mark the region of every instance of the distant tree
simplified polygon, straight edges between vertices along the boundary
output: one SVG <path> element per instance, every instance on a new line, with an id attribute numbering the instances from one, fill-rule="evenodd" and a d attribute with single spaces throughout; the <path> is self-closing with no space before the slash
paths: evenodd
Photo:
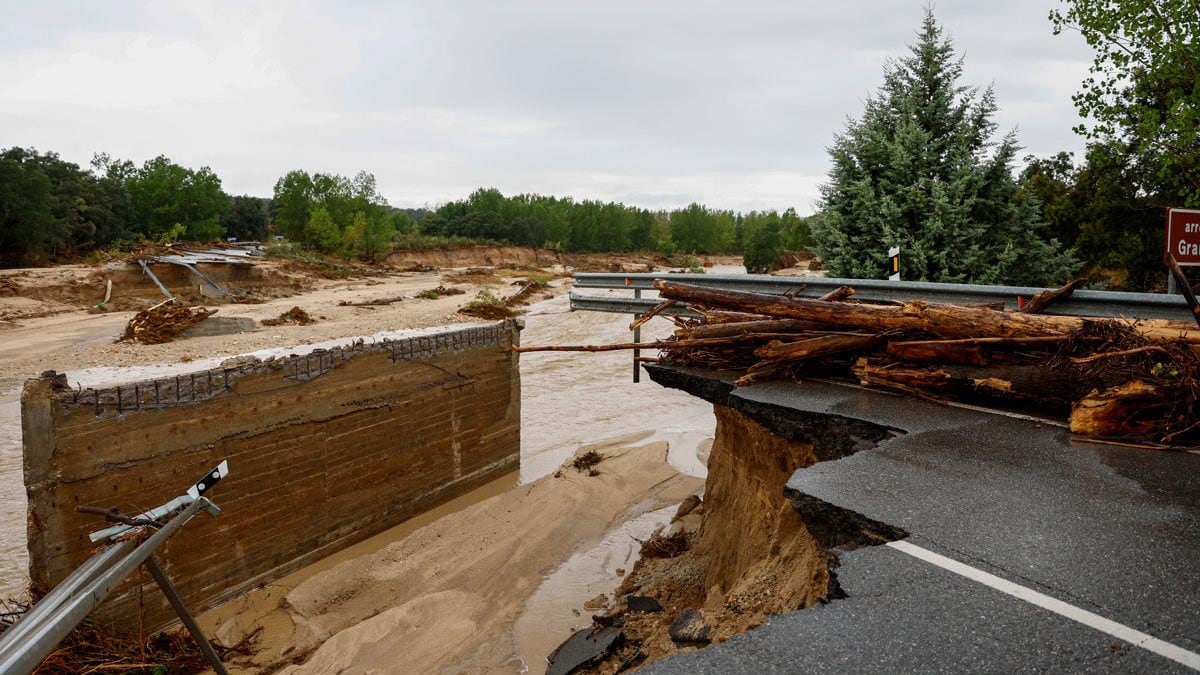
<path id="1" fill-rule="evenodd" d="M 262 240 L 266 238 L 268 233 L 268 208 L 265 200 L 246 195 L 232 197 L 231 208 L 222 219 L 221 223 L 226 235 L 244 240 Z"/>
<path id="2" fill-rule="evenodd" d="M 222 235 L 221 218 L 230 207 L 230 199 L 222 190 L 220 180 L 207 166 L 195 171 L 174 163 L 163 155 L 146 162 L 126 179 L 124 184 L 132 203 L 132 225 L 140 233 L 149 238 L 158 238 L 175 230 L 177 225 L 183 226 L 185 239 L 203 241 L 217 239 Z"/>
<path id="3" fill-rule="evenodd" d="M 40 153 L 33 149 L 11 148 L 0 151 L 0 244 L 0 265 L 39 263 L 63 253 L 88 249 L 133 236 L 129 229 L 130 198 L 121 181 L 83 169 L 52 152 Z"/>
<path id="4" fill-rule="evenodd" d="M 0 153 L 0 264 L 11 266 L 34 263 L 48 255 L 53 247 L 66 239 L 67 228 L 56 219 L 52 211 L 53 187 L 51 182 L 30 158 L 35 152 L 13 147 Z"/>
<path id="5" fill-rule="evenodd" d="M 781 220 L 778 213 L 773 211 L 766 213 L 748 213 L 744 220 L 744 236 L 745 248 L 743 256 L 743 264 L 747 272 L 753 274 L 765 274 L 780 268 L 780 257 L 783 251 Z"/>
<path id="6" fill-rule="evenodd" d="M 341 233 L 327 210 L 322 206 L 317 206 L 311 212 L 309 219 L 304 228 L 302 240 L 305 244 L 324 252 L 335 252 L 341 243 Z"/>
<path id="7" fill-rule="evenodd" d="M 1072 153 L 1060 152 L 1053 156 L 1041 158 L 1030 155 L 1025 157 L 1026 165 L 1019 177 L 1019 188 L 1015 198 L 1019 201 L 1032 200 L 1040 208 L 1041 218 L 1047 227 L 1046 232 L 1067 246 L 1073 246 L 1078 238 L 1079 228 L 1074 213 L 1076 206 L 1072 204 L 1070 193 L 1074 185 L 1076 170 Z"/>
<path id="8" fill-rule="evenodd" d="M 1200 206 L 1200 6 L 1193 0 L 1065 0 L 1065 10 L 1054 10 L 1049 14 L 1056 35 L 1067 29 L 1077 30 L 1096 53 L 1089 75 L 1073 99 L 1083 119 L 1076 131 L 1093 141 L 1118 142 L 1128 145 L 1129 167 L 1143 174 L 1137 182 L 1155 185 L 1146 191 L 1161 205 Z"/>
<path id="9" fill-rule="evenodd" d="M 1163 227 L 1162 209 L 1152 204 L 1152 197 L 1141 189 L 1129 146 L 1121 141 L 1090 144 L 1083 164 L 1076 168 L 1069 153 L 1061 153 L 1049 158 L 1031 158 L 1022 174 L 1018 199 L 1039 204 L 1048 227 L 1059 237 L 1075 246 L 1080 257 L 1088 266 L 1087 274 L 1095 283 L 1102 283 L 1113 289 L 1146 291 L 1162 286 L 1164 279 L 1161 264 Z"/>
<path id="10" fill-rule="evenodd" d="M 1078 263 L 1053 240 L 1046 241 L 1036 205 L 1014 200 L 1018 185 L 1009 170 L 1018 146 L 1011 133 L 998 143 L 991 140 L 996 125 L 990 120 L 997 109 L 992 89 L 980 92 L 957 84 L 963 67 L 931 13 L 927 11 L 917 44 L 911 47 L 909 55 L 887 65 L 880 93 L 869 98 L 862 119 L 848 123 L 845 131 L 836 137 L 830 151 L 833 166 L 829 182 L 821 187 L 823 213 L 814 226 L 815 246 L 833 276 L 879 278 L 884 274 L 887 247 L 898 246 L 902 249 L 902 273 L 906 279 L 949 282 L 1050 284 L 1064 280 Z"/>
<path id="11" fill-rule="evenodd" d="M 780 224 L 783 247 L 788 250 L 795 251 L 810 251 L 814 244 L 810 225 L 807 219 L 799 217 L 793 208 L 788 208 L 780 217 Z"/>
<path id="12" fill-rule="evenodd" d="M 288 172 L 276 182 L 271 203 L 272 219 L 278 233 L 294 241 L 303 241 L 305 228 L 310 218 L 310 212 L 313 207 L 315 190 L 312 178 L 307 172 L 298 170 Z"/>
<path id="13" fill-rule="evenodd" d="M 351 225 L 344 230 L 343 237 L 343 250 L 348 255 L 357 255 L 372 262 L 380 259 L 390 251 L 392 238 L 396 235 L 393 222 L 390 218 L 369 219 L 363 211 L 356 213 Z"/>

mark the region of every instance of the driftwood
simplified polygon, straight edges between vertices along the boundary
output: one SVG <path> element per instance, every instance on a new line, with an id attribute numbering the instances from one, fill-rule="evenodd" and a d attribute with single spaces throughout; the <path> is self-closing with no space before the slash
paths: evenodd
<path id="1" fill-rule="evenodd" d="M 676 304 L 676 300 L 668 300 L 659 304 L 633 321 L 629 326 L 629 330 L 634 330 L 647 322 L 662 311 Z"/>
<path id="2" fill-rule="evenodd" d="M 731 322 L 682 328 L 676 331 L 676 336 L 683 339 L 722 337 L 762 332 L 779 333 L 795 333 L 830 330 L 837 328 L 828 324 L 792 319 L 765 319 L 757 321 Z"/>
<path id="3" fill-rule="evenodd" d="M 655 281 L 663 302 L 634 322 L 633 328 L 674 303 L 687 302 L 700 318 L 674 317 L 675 333 L 667 340 L 609 345 L 518 347 L 518 352 L 557 351 L 597 352 L 635 349 L 658 350 L 660 358 L 637 358 L 642 362 L 659 362 L 741 372 L 737 387 L 777 378 L 800 382 L 810 377 L 852 378 L 863 386 L 883 388 L 934 402 L 956 400 L 1060 416 L 1076 434 L 1159 448 L 1200 447 L 1200 331 L 1189 322 L 1149 321 L 1041 314 L 1051 303 L 1069 296 L 1081 282 L 1039 293 L 1018 312 L 995 306 L 963 306 L 915 301 L 885 304 L 848 301 L 854 290 L 844 286 L 817 299 L 731 291 L 660 280 Z"/>
<path id="4" fill-rule="evenodd" d="M 792 318 L 878 331 L 889 330 L 918 331 L 944 338 L 957 339 L 986 336 L 999 337 L 1063 337 L 1082 330 L 1087 322 L 1096 320 L 1070 316 L 1054 316 L 1017 313 L 914 301 L 895 306 L 837 303 L 799 298 L 789 299 L 759 294 L 706 288 L 656 279 L 655 286 L 663 297 L 734 311 L 745 311 L 777 317 Z M 1150 338 L 1200 337 L 1200 331 L 1187 329 L 1181 322 L 1154 320 L 1133 323 L 1134 330 Z"/>
<path id="5" fill-rule="evenodd" d="M 1039 314 L 1045 311 L 1050 305 L 1059 300 L 1070 297 L 1076 289 L 1086 283 L 1086 279 L 1081 278 L 1072 281 L 1057 290 L 1044 290 L 1038 293 L 1023 306 L 1020 311 L 1029 314 Z"/>
<path id="6" fill-rule="evenodd" d="M 842 286 L 821 296 L 819 300 L 831 302 L 835 302 L 844 300 L 855 294 L 856 291 L 850 286 Z"/>
<path id="7" fill-rule="evenodd" d="M 1153 414 L 1153 407 L 1161 398 L 1161 389 L 1157 386 L 1138 379 L 1127 383 L 1100 391 L 1092 391 L 1072 406 L 1068 425 L 1072 432 L 1085 435 L 1105 437 L 1124 436 L 1144 437 L 1152 434 L 1162 423 Z"/>
<path id="8" fill-rule="evenodd" d="M 1189 282 L 1175 258 L 1169 251 L 1164 256 L 1164 264 L 1168 269 L 1178 288 L 1188 305 L 1198 326 L 1200 326 L 1200 304 L 1194 294 Z"/>

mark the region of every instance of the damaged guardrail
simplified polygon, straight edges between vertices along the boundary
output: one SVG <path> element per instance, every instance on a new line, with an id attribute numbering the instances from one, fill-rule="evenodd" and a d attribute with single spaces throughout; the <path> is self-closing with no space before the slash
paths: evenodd
<path id="1" fill-rule="evenodd" d="M 571 310 L 609 312 L 639 316 L 660 305 L 660 300 L 641 297 L 644 290 L 654 290 L 653 283 L 656 278 L 720 289 L 780 295 L 804 292 L 809 295 L 819 296 L 844 286 L 854 287 L 856 299 L 869 302 L 910 301 L 918 298 L 937 303 L 963 305 L 1003 304 L 1008 309 L 1019 309 L 1023 303 L 1046 289 L 1032 287 L 979 285 L 818 277 L 781 277 L 766 275 L 726 275 L 659 273 L 575 273 L 574 288 L 632 290 L 635 297 L 603 296 L 582 294 L 572 291 L 569 296 Z M 1077 290 L 1067 297 L 1058 298 L 1045 313 L 1077 316 L 1149 319 L 1167 319 L 1189 321 L 1193 318 L 1185 298 L 1177 295 L 1102 291 Z M 685 302 L 658 309 L 663 315 L 699 317 Z M 640 381 L 640 349 L 633 350 L 633 382 Z M 633 329 L 633 342 L 641 341 L 640 325 Z"/>
<path id="2" fill-rule="evenodd" d="M 653 280 L 663 278 L 673 281 L 723 289 L 772 294 L 794 293 L 803 286 L 807 295 L 820 295 L 843 286 L 855 288 L 855 298 L 867 301 L 908 301 L 918 298 L 932 302 L 951 304 L 988 304 L 1002 302 L 1008 309 L 1017 309 L 1022 302 L 1047 289 L 1018 286 L 1000 286 L 818 277 L 781 277 L 766 275 L 725 275 L 646 273 L 576 273 L 574 288 L 653 290 Z M 1083 290 L 1077 290 L 1071 296 L 1058 299 L 1045 313 L 1063 315 L 1167 319 L 1191 321 L 1192 316 L 1185 300 L 1180 295 Z M 571 292 L 571 309 L 625 313 L 640 313 L 658 303 L 652 300 L 631 301 L 627 298 L 595 296 Z M 669 314 L 683 313 L 687 307 L 679 306 L 663 312 Z"/>
<path id="3" fill-rule="evenodd" d="M 215 518 L 221 510 L 203 495 L 228 473 L 228 463 L 223 461 L 181 495 L 137 517 L 127 517 L 111 510 L 79 508 L 80 512 L 97 513 L 118 524 L 90 534 L 92 542 L 108 541 L 108 545 L 69 575 L 0 636 L 0 673 L 31 673 L 129 574 L 144 564 L 216 673 L 222 675 L 227 672 L 154 555 L 156 549 L 185 525 L 201 509 Z M 138 534 L 151 527 L 158 530 L 139 543 Z"/>

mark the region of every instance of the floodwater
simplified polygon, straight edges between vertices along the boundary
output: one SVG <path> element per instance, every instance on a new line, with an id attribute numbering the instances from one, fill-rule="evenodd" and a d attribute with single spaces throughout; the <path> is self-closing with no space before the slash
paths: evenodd
<path id="1" fill-rule="evenodd" d="M 525 484 L 554 471 L 582 446 L 633 435 L 642 436 L 642 442 L 667 441 L 669 462 L 683 473 L 701 477 L 706 473 L 703 461 L 715 424 L 710 405 L 684 393 L 659 387 L 643 375 L 641 383 L 633 383 L 630 351 L 591 353 L 553 352 L 526 353 L 521 356 L 522 390 L 522 440 L 520 481 Z M 549 575 L 531 602 L 521 625 L 528 628 L 530 616 L 542 614 L 541 630 L 563 636 L 579 620 L 569 610 L 597 594 L 596 588 L 615 589 L 618 568 L 631 568 L 636 551 L 635 538 L 644 539 L 654 527 L 669 520 L 670 509 L 642 515 L 614 530 L 588 550 L 578 552 L 561 570 Z M 0 393 L 0 598 L 17 597 L 28 582 L 25 543 L 26 500 L 22 481 L 19 389 Z M 571 312 L 566 294 L 530 306 L 521 339 L 524 346 L 631 342 L 630 316 L 591 312 Z M 125 368 L 93 368 L 67 373 L 71 385 L 96 386 L 181 374 L 216 367 L 224 358 Z M 250 352 L 262 359 L 348 344 L 358 338 L 347 338 L 315 344 Z M 673 326 L 668 319 L 655 318 L 642 328 L 643 342 L 668 336 Z M 443 326 L 426 330 L 394 331 L 364 337 L 367 341 L 441 331 L 453 327 Z M 553 619 L 543 612 L 548 603 L 559 607 Z M 740 273 L 740 266 L 711 270 L 715 273 Z"/>

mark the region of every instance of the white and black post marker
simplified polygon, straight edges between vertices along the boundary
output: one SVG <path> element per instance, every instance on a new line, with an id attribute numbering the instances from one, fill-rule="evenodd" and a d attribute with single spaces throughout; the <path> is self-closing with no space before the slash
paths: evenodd
<path id="1" fill-rule="evenodd" d="M 888 251 L 888 281 L 900 281 L 900 270 L 899 261 L 900 247 L 890 247 Z"/>
<path id="2" fill-rule="evenodd" d="M 198 499 L 224 477 L 228 474 L 228 465 L 227 460 L 222 460 L 217 467 L 212 470 L 205 476 L 187 490 L 187 495 L 194 499 Z"/>

